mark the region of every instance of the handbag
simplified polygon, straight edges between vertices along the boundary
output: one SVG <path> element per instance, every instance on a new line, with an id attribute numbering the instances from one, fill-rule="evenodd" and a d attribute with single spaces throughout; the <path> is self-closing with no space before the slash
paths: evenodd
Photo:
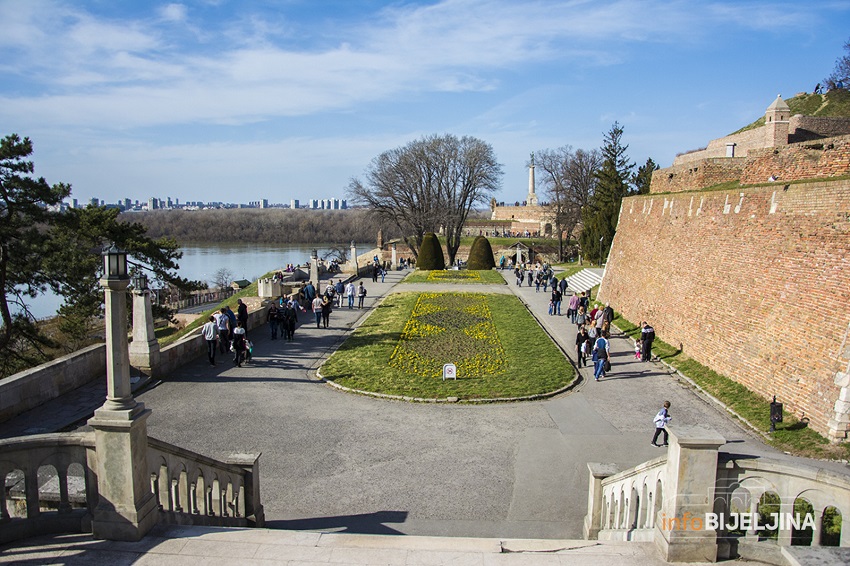
<path id="1" fill-rule="evenodd" d="M 611 366 L 610 359 L 605 359 L 604 362 L 604 371 L 607 372 L 611 370 Z"/>

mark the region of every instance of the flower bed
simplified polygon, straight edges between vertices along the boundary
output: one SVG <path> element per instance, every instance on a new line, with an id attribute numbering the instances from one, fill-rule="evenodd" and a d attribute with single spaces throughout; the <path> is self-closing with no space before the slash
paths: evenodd
<path id="1" fill-rule="evenodd" d="M 575 379 L 574 369 L 562 353 L 518 299 L 514 295 L 467 293 L 401 293 L 389 295 L 325 363 L 320 370 L 322 376 L 342 386 L 361 391 L 426 399 L 443 399 L 454 396 L 461 400 L 512 398 L 545 394 L 562 389 Z M 455 363 L 458 370 L 458 380 L 442 380 L 442 368 L 444 363 Z"/>
<path id="2" fill-rule="evenodd" d="M 505 354 L 484 295 L 464 294 L 422 293 L 416 303 L 389 362 L 392 367 L 424 377 L 441 377 L 445 360 L 452 360 L 457 366 L 458 378 L 491 376 L 505 371 L 506 365 Z"/>

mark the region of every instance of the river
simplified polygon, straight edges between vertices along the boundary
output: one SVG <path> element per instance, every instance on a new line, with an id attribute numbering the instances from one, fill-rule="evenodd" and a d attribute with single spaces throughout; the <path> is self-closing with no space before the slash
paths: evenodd
<path id="1" fill-rule="evenodd" d="M 230 270 L 235 279 L 254 280 L 272 270 L 284 268 L 288 263 L 303 264 L 309 260 L 312 250 L 316 249 L 320 258 L 330 251 L 330 245 L 326 244 L 215 244 L 205 245 L 194 244 L 182 246 L 183 256 L 179 263 L 178 273 L 181 277 L 211 283 L 216 272 L 223 267 Z M 49 292 L 29 301 L 30 312 L 37 318 L 53 317 L 62 302 L 61 298 Z M 357 244 L 358 253 L 363 253 L 372 248 L 373 244 Z"/>

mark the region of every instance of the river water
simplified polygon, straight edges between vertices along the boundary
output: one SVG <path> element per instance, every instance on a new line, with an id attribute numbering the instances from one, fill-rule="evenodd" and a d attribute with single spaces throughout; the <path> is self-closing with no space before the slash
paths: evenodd
<path id="1" fill-rule="evenodd" d="M 320 259 L 330 252 L 331 244 L 310 245 L 306 244 L 238 244 L 185 245 L 181 247 L 184 256 L 179 262 L 178 275 L 193 280 L 199 280 L 211 283 L 216 272 L 222 268 L 230 269 L 234 279 L 254 280 L 270 271 L 284 268 L 288 263 L 303 264 L 309 260 L 312 250 L 317 250 Z M 30 312 L 38 319 L 53 316 L 62 302 L 61 298 L 49 292 L 29 301 Z M 357 244 L 358 253 L 362 253 L 375 246 L 368 244 Z M 348 253 L 349 249 L 347 245 L 344 250 Z"/>

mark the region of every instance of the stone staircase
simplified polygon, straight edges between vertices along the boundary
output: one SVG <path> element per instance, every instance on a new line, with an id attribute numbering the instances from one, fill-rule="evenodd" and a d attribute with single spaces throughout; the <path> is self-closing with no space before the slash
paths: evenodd
<path id="1" fill-rule="evenodd" d="M 587 292 L 601 283 L 604 272 L 603 268 L 588 268 L 568 277 L 568 289 L 576 293 Z"/>
<path id="2" fill-rule="evenodd" d="M 535 566 L 611 564 L 627 566 L 664 565 L 653 543 L 574 540 L 508 540 L 475 538 L 375 535 L 277 530 L 261 528 L 247 529 L 193 526 L 159 525 L 139 542 L 126 542 L 95 540 L 89 535 L 53 535 L 18 542 L 15 547 L 0 550 L 0 563 L 26 558 L 47 561 L 56 560 L 66 564 L 91 563 L 209 564 L 211 559 L 220 564 L 300 564 L 399 565 L 413 564 L 444 565 L 530 565 Z"/>

